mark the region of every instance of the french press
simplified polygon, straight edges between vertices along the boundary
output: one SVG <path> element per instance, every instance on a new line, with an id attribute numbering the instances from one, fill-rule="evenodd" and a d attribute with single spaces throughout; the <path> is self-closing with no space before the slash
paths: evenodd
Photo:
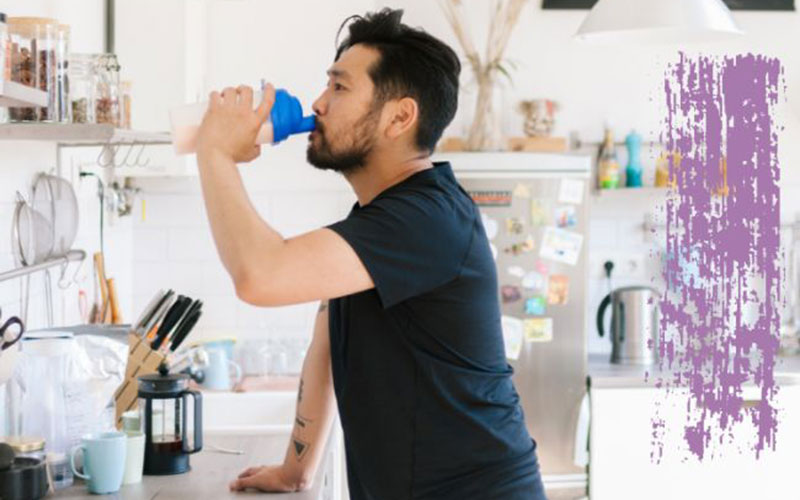
<path id="1" fill-rule="evenodd" d="M 185 374 L 151 374 L 138 377 L 139 384 L 138 391 L 140 416 L 145 437 L 144 475 L 167 475 L 187 472 L 190 468 L 189 455 L 202 450 L 202 395 L 197 391 L 188 389 L 189 376 Z M 193 441 L 191 447 L 188 440 L 187 427 L 188 403 L 190 396 L 193 400 Z"/>

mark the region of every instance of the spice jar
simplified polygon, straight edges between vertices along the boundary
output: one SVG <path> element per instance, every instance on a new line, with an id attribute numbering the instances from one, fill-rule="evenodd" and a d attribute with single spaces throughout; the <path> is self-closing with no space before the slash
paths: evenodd
<path id="1" fill-rule="evenodd" d="M 55 56 L 56 69 L 55 80 L 55 102 L 56 106 L 54 120 L 61 123 L 69 123 L 71 120 L 71 104 L 69 96 L 70 89 L 69 74 L 69 55 L 70 29 L 69 25 L 58 25 L 55 48 L 56 49 Z"/>
<path id="2" fill-rule="evenodd" d="M 95 64 L 96 77 L 95 78 L 95 115 L 96 123 L 101 124 L 110 124 L 118 127 L 120 123 L 119 75 L 120 67 L 115 54 L 101 54 L 97 56 Z"/>
<path id="3" fill-rule="evenodd" d="M 120 85 L 121 107 L 120 128 L 127 129 L 131 129 L 131 107 L 132 103 L 131 90 L 132 81 L 122 81 Z"/>
<path id="4" fill-rule="evenodd" d="M 70 54 L 68 66 L 68 95 L 71 102 L 71 117 L 73 123 L 95 123 L 95 104 L 94 100 L 95 78 L 96 73 L 95 68 L 95 63 L 97 56 L 92 54 Z"/>
<path id="5" fill-rule="evenodd" d="M 48 106 L 44 108 L 10 108 L 10 116 L 12 121 L 54 121 L 58 115 L 56 100 L 56 44 L 58 28 L 58 24 L 54 19 L 46 18 L 22 17 L 13 17 L 8 19 L 9 31 L 12 38 L 11 65 L 11 80 L 26 85 L 48 92 Z"/>

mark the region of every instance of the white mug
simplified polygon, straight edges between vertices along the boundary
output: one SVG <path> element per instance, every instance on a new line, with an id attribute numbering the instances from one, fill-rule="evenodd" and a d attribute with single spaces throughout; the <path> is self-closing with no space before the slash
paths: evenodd
<path id="1" fill-rule="evenodd" d="M 122 483 L 124 485 L 137 483 L 141 482 L 143 473 L 144 453 L 144 449 L 145 435 L 140 431 L 126 431 L 127 442 L 125 464 L 125 468 Z"/>

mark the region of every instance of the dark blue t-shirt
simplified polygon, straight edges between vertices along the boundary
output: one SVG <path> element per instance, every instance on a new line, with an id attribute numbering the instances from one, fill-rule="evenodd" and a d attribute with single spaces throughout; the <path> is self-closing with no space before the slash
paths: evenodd
<path id="1" fill-rule="evenodd" d="M 374 281 L 375 288 L 329 301 L 329 322 L 333 381 L 344 435 L 350 493 L 353 500 L 429 499 L 491 499 L 518 500 L 544 499 L 533 440 L 529 436 L 504 351 L 495 264 L 477 207 L 457 182 L 448 163 L 438 163 L 386 189 L 363 208 L 357 202 L 346 219 L 329 226 L 352 246 Z"/>

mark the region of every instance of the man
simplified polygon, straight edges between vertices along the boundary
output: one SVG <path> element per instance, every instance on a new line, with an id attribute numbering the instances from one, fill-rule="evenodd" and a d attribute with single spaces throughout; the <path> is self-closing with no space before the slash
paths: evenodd
<path id="1" fill-rule="evenodd" d="M 235 165 L 258 157 L 255 135 L 271 109 L 275 90 L 269 85 L 264 100 L 254 112 L 252 90 L 244 86 L 213 94 L 199 134 L 198 160 L 206 206 L 217 248 L 241 299 L 254 305 L 272 306 L 321 300 L 312 342 L 302 370 L 294 429 L 283 464 L 248 469 L 229 485 L 233 490 L 292 491 L 307 489 L 318 465 L 338 406 L 345 442 L 349 489 L 353 500 L 428 499 L 544 499 L 533 440 L 528 435 L 503 350 L 495 265 L 477 208 L 455 179 L 449 163 L 433 164 L 429 156 L 456 111 L 460 63 L 451 48 L 428 34 L 400 23 L 402 11 L 385 10 L 350 20 L 348 38 L 339 46 L 326 89 L 313 105 L 318 129 L 309 136 L 307 159 L 314 167 L 342 172 L 359 199 L 344 221 L 286 240 L 261 219 L 250 204 Z"/>

